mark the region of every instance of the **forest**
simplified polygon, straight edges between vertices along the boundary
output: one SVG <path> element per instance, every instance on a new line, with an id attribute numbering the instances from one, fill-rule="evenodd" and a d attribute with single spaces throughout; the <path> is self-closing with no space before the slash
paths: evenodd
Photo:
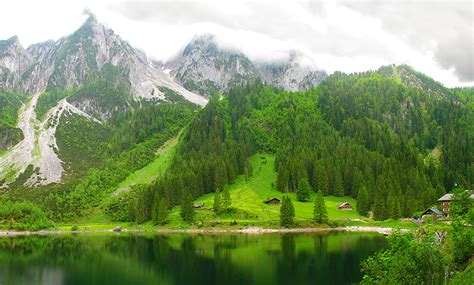
<path id="1" fill-rule="evenodd" d="M 139 223 L 152 219 L 154 209 L 160 209 L 155 203 L 165 203 L 168 208 L 207 193 L 222 191 L 224 185 L 232 183 L 236 177 L 249 171 L 248 158 L 257 151 L 276 154 L 275 169 L 278 173 L 275 188 L 284 193 L 297 192 L 301 182 L 307 180 L 314 192 L 320 191 L 326 195 L 344 196 L 349 195 L 358 199 L 363 206 L 357 209 L 366 216 L 370 210 L 375 220 L 395 219 L 409 217 L 431 205 L 441 196 L 455 187 L 468 188 L 473 186 L 473 158 L 474 120 L 472 109 L 452 93 L 434 96 L 431 92 L 402 83 L 399 79 L 388 76 L 382 70 L 349 75 L 336 72 L 316 88 L 305 92 L 290 93 L 256 82 L 233 88 L 222 98 L 218 93 L 212 97 L 209 103 L 194 119 L 185 131 L 172 164 L 165 176 L 149 186 L 142 186 L 139 190 L 123 194 L 135 197 L 132 203 L 127 204 L 128 213 L 140 211 L 140 215 L 121 213 L 120 220 L 131 220 Z M 429 89 L 434 83 L 421 76 Z M 125 196 L 122 201 L 130 200 Z"/>

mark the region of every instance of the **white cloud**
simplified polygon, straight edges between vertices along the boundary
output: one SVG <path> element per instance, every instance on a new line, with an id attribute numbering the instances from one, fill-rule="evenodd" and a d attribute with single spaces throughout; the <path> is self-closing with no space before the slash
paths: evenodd
<path id="1" fill-rule="evenodd" d="M 268 59 L 280 57 L 286 50 L 295 49 L 307 54 L 319 67 L 331 72 L 338 70 L 346 72 L 362 71 L 393 63 L 406 63 L 449 86 L 474 85 L 474 79 L 469 75 L 472 70 L 469 65 L 474 51 L 472 35 L 468 32 L 473 29 L 472 9 L 460 9 L 464 4 L 448 5 L 442 1 L 425 2 L 404 1 L 401 6 L 380 1 L 352 1 L 348 2 L 322 1 L 119 1 L 106 0 L 66 1 L 29 1 L 15 0 L 2 2 L 3 17 L 0 17 L 0 39 L 18 34 L 22 43 L 26 45 L 51 38 L 55 39 L 73 32 L 85 18 L 82 14 L 83 8 L 89 8 L 96 14 L 98 19 L 113 29 L 125 39 L 157 59 L 165 60 L 174 55 L 196 34 L 208 33 L 215 34 L 223 44 L 238 48 L 254 59 Z M 461 50 L 451 49 L 459 43 L 467 45 Z M 418 9 L 424 2 L 426 9 Z"/>

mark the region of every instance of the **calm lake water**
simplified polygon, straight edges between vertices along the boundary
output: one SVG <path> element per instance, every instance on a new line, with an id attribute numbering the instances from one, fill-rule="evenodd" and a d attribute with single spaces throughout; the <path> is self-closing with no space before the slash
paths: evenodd
<path id="1" fill-rule="evenodd" d="M 0 285 L 21 284 L 85 284 L 89 285 L 98 284 L 191 284 L 204 285 L 221 284 L 225 285 L 234 284 L 350 284 L 361 280 L 360 262 L 369 255 L 387 246 L 386 238 L 377 234 L 336 232 L 330 233 L 273 234 L 257 235 L 222 234 L 214 235 L 196 235 L 178 234 L 156 235 L 104 234 L 0 238 Z"/>

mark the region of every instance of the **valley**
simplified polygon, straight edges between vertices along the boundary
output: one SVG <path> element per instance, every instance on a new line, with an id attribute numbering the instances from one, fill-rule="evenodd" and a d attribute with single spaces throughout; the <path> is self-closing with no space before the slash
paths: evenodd
<path id="1" fill-rule="evenodd" d="M 89 10 L 86 21 L 74 32 L 61 38 L 24 47 L 16 36 L 0 42 L 0 265 L 12 266 L 15 270 L 0 271 L 0 284 L 21 281 L 24 272 L 12 265 L 11 261 L 31 267 L 30 260 L 43 265 L 41 272 L 46 272 L 50 261 L 61 265 L 60 275 L 84 282 L 94 282 L 79 276 L 87 265 L 53 258 L 56 246 L 72 246 L 71 256 L 101 256 L 110 269 L 103 282 L 117 281 L 114 275 L 115 266 L 131 267 L 133 272 L 123 273 L 127 281 L 142 275 L 146 281 L 183 284 L 178 273 L 167 267 L 166 272 L 140 271 L 146 266 L 166 267 L 168 260 L 193 260 L 202 267 L 196 276 L 217 266 L 226 274 L 217 274 L 210 282 L 258 280 L 257 284 L 289 283 L 288 275 L 294 274 L 303 285 L 310 282 L 313 274 L 294 268 L 305 263 L 322 262 L 312 266 L 327 282 L 375 284 L 410 284 L 440 284 L 472 272 L 474 238 L 474 135 L 473 88 L 449 88 L 406 64 L 382 66 L 376 69 L 351 73 L 336 71 L 328 74 L 302 52 L 290 49 L 282 51 L 278 60 L 252 58 L 241 50 L 227 46 L 210 34 L 197 35 L 166 61 L 158 61 L 132 45 L 102 23 Z M 266 274 L 247 267 L 238 258 L 248 258 L 255 264 L 269 263 Z M 341 274 L 351 274 L 347 280 L 325 275 L 328 265 Z M 68 266 L 75 269 L 71 277 L 61 270 Z M 25 247 L 25 261 L 14 254 Z M 386 238 L 365 233 L 369 231 L 390 236 Z M 37 257 L 47 254 L 47 261 Z M 250 258 L 254 249 L 258 257 Z"/>

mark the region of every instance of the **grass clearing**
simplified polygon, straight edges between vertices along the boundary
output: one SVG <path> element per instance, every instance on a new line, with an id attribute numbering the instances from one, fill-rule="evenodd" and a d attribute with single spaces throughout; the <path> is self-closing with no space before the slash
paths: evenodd
<path id="1" fill-rule="evenodd" d="M 142 168 L 137 170 L 126 178 L 126 179 L 117 186 L 117 190 L 124 189 L 128 189 L 132 186 L 138 184 L 148 184 L 152 182 L 162 175 L 169 166 L 171 162 L 173 156 L 176 150 L 176 146 L 179 139 L 179 135 L 164 143 L 161 147 L 157 150 L 155 159 L 151 162 Z"/>
<path id="2" fill-rule="evenodd" d="M 227 224 L 235 220 L 239 225 L 252 225 L 279 226 L 280 205 L 268 205 L 263 202 L 266 200 L 274 197 L 281 200 L 284 194 L 276 190 L 274 186 L 276 179 L 276 172 L 273 170 L 275 157 L 267 154 L 258 154 L 251 157 L 251 162 L 253 169 L 253 176 L 246 182 L 244 176 L 239 176 L 233 184 L 225 186 L 230 192 L 233 208 L 230 212 L 217 215 L 211 211 L 213 205 L 214 193 L 207 194 L 197 199 L 195 203 L 204 203 L 205 209 L 200 210 L 196 210 L 196 216 L 195 220 L 206 226 L 213 226 L 221 224 Z M 346 197 L 324 196 L 328 214 L 330 220 L 341 220 L 364 219 L 356 210 L 346 211 L 338 210 L 337 206 L 344 202 L 350 202 L 355 209 L 357 202 L 351 197 Z M 303 223 L 310 223 L 313 216 L 313 212 L 315 193 L 311 193 L 311 198 L 309 202 L 297 202 L 295 193 L 289 193 L 295 208 L 295 221 Z M 172 209 L 169 216 L 169 227 L 180 227 L 185 226 L 182 221 L 179 215 L 179 206 Z"/>

